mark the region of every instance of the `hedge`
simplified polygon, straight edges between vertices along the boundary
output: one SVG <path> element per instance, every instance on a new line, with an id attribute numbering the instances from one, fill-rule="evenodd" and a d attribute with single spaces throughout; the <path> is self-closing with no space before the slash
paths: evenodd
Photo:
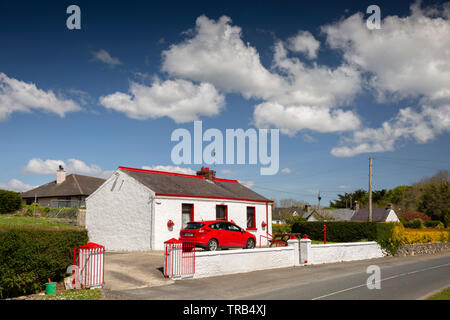
<path id="1" fill-rule="evenodd" d="M 351 242 L 360 241 L 365 239 L 369 241 L 377 241 L 380 245 L 383 248 L 394 254 L 398 248 L 398 244 L 392 240 L 393 231 L 395 226 L 400 225 L 399 223 L 360 222 L 342 221 L 331 221 L 329 222 L 303 222 L 295 223 L 292 227 L 292 233 L 299 233 L 308 235 L 309 238 L 315 240 L 323 240 L 324 233 L 323 230 L 323 226 L 327 225 L 327 240 L 331 242 Z"/>
<path id="2" fill-rule="evenodd" d="M 22 199 L 19 193 L 14 192 L 5 190 L 0 190 L 0 214 L 12 213 L 20 209 L 22 205 Z"/>
<path id="3" fill-rule="evenodd" d="M 44 290 L 48 278 L 56 282 L 64 278 L 67 267 L 73 263 L 73 247 L 82 245 L 88 243 L 88 237 L 87 230 L 83 229 L 74 229 L 55 227 L 19 226 L 21 227 L 0 226 L 0 299 L 35 293 Z"/>

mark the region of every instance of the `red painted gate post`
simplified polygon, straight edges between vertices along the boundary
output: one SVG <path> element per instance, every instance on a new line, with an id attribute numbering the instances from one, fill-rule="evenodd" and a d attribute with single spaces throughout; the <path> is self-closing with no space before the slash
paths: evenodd
<path id="1" fill-rule="evenodd" d="M 326 244 L 326 229 L 327 229 L 326 225 L 323 226 L 324 236 L 324 244 Z"/>
<path id="2" fill-rule="evenodd" d="M 76 246 L 74 246 L 73 251 L 73 265 L 72 269 L 73 267 L 72 275 L 73 273 L 73 277 L 72 284 L 74 289 L 75 285 L 75 277 L 76 255 Z"/>

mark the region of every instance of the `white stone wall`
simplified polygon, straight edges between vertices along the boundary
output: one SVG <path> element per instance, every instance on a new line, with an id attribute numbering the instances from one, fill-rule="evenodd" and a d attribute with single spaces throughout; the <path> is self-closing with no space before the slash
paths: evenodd
<path id="1" fill-rule="evenodd" d="M 299 256 L 294 253 L 296 249 L 292 246 L 286 247 L 249 249 L 206 252 L 196 252 L 195 257 L 195 273 L 194 278 L 198 278 L 224 275 L 229 274 L 250 272 L 260 270 L 280 268 L 292 267 L 299 263 L 294 258 Z"/>
<path id="2" fill-rule="evenodd" d="M 307 256 L 305 256 L 300 252 L 302 263 L 306 260 L 308 264 L 313 264 L 330 263 L 348 261 L 378 258 L 385 256 L 385 253 L 378 243 L 374 242 L 354 242 L 352 243 L 322 244 L 310 245 Z M 302 250 L 302 244 L 300 244 L 300 251 Z"/>
<path id="3" fill-rule="evenodd" d="M 125 173 L 117 170 L 109 179 L 86 200 L 86 227 L 88 231 L 90 241 L 104 245 L 107 250 L 115 250 L 138 251 L 151 250 L 151 202 L 152 192 L 147 188 Z"/>
<path id="4" fill-rule="evenodd" d="M 260 235 L 266 235 L 266 229 L 262 230 L 261 223 L 266 220 L 266 204 L 254 202 L 227 200 L 189 198 L 180 198 L 157 196 L 155 203 L 155 250 L 164 250 L 164 242 L 172 238 L 178 239 L 182 224 L 182 215 L 181 211 L 183 203 L 194 205 L 194 221 L 209 220 L 216 220 L 216 205 L 228 205 L 228 221 L 232 220 L 239 226 L 246 229 L 247 225 L 247 206 L 251 206 L 255 207 L 256 217 L 256 224 L 257 230 L 253 231 L 247 231 L 255 235 L 258 247 L 260 242 Z M 268 208 L 268 213 L 269 221 L 267 226 L 269 233 L 272 233 L 271 206 L 269 203 Z M 174 222 L 174 226 L 170 230 L 166 224 L 170 219 Z M 262 237 L 261 240 L 263 246 L 267 244 L 267 238 Z"/>

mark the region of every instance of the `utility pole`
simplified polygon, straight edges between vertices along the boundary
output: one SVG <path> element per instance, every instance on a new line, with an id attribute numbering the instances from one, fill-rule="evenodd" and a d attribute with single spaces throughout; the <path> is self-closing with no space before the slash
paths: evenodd
<path id="1" fill-rule="evenodd" d="M 372 156 L 370 156 L 369 159 L 369 214 L 368 218 L 369 222 L 372 222 Z"/>
<path id="2" fill-rule="evenodd" d="M 35 221 L 35 216 L 36 206 L 37 198 L 37 194 L 35 194 L 35 198 L 33 210 L 33 220 L 32 224 L 34 227 Z"/>

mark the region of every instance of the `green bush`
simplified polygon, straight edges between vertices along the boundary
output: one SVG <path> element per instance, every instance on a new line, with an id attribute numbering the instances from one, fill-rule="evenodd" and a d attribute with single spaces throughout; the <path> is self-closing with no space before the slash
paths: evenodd
<path id="1" fill-rule="evenodd" d="M 424 224 L 426 228 L 435 228 L 440 229 L 444 228 L 444 224 L 440 221 L 436 220 L 431 220 L 433 221 L 425 221 Z"/>
<path id="2" fill-rule="evenodd" d="M 291 233 L 291 225 L 285 224 L 272 224 L 272 235 L 274 235 L 280 233 Z"/>
<path id="3" fill-rule="evenodd" d="M 350 242 L 359 241 L 363 239 L 375 240 L 376 236 L 376 223 L 372 222 L 361 222 L 339 221 L 335 221 L 331 222 L 301 222 L 295 223 L 292 227 L 292 233 L 299 233 L 308 235 L 310 239 L 323 241 L 324 232 L 323 231 L 323 226 L 327 225 L 327 240 L 331 242 Z"/>
<path id="4" fill-rule="evenodd" d="M 366 239 L 369 241 L 377 241 L 381 247 L 387 250 L 394 255 L 399 245 L 392 240 L 393 231 L 395 226 L 400 225 L 396 223 L 364 222 L 338 221 L 332 222 L 303 222 L 297 223 L 292 226 L 292 233 L 299 233 L 308 235 L 309 239 L 323 241 L 323 229 L 324 223 L 327 227 L 327 240 L 331 242 L 351 242 L 360 241 Z"/>
<path id="5" fill-rule="evenodd" d="M 0 214 L 12 213 L 20 209 L 22 205 L 22 199 L 19 193 L 18 193 L 11 191 L 4 190 L 0 190 Z"/>
<path id="6" fill-rule="evenodd" d="M 423 220 L 419 219 L 414 219 L 408 222 L 404 223 L 403 224 L 405 228 L 409 228 L 420 229 L 425 228 L 425 226 Z"/>
<path id="7" fill-rule="evenodd" d="M 28 226 L 14 227 L 0 226 L 0 298 L 6 298 L 35 293 L 44 289 L 48 278 L 56 282 L 64 278 L 67 267 L 73 263 L 73 247 L 82 245 L 88 242 L 88 237 L 87 230 L 83 229 L 72 229 L 64 228 Z"/>

